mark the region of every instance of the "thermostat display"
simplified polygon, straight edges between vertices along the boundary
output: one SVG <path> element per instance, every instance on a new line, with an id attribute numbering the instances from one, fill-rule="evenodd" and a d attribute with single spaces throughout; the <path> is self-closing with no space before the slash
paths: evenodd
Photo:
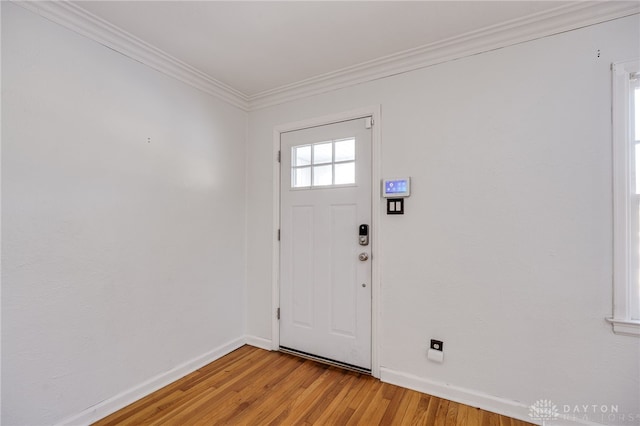
<path id="1" fill-rule="evenodd" d="M 386 198 L 387 197 L 406 197 L 410 196 L 410 178 L 401 178 L 399 179 L 387 179 L 383 180 L 382 186 L 383 192 L 382 196 Z"/>

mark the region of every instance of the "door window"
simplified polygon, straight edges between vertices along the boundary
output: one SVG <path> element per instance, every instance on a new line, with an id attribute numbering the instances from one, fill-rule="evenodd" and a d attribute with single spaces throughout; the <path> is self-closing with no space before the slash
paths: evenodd
<path id="1" fill-rule="evenodd" d="M 293 146 L 291 154 L 292 161 L 291 170 L 291 187 L 297 189 L 306 188 L 339 186 L 355 184 L 355 138 L 348 138 L 305 145 Z"/>

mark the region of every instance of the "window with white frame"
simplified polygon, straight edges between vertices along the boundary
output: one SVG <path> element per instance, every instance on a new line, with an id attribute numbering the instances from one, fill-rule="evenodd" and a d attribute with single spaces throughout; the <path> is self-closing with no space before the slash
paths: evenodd
<path id="1" fill-rule="evenodd" d="M 640 336 L 640 61 L 613 64 L 613 164 L 614 204 L 614 284 L 613 317 L 608 319 L 613 325 L 614 333 Z"/>
<path id="2" fill-rule="evenodd" d="M 313 188 L 347 185 L 356 183 L 355 166 L 355 138 L 342 139 L 292 147 L 291 188 Z"/>

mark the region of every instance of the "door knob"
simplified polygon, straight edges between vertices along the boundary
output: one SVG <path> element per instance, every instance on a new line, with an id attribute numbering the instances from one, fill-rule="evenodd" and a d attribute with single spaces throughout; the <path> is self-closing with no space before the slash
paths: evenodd
<path id="1" fill-rule="evenodd" d="M 359 254 L 359 259 L 360 261 L 364 261 L 368 260 L 369 256 L 368 254 L 363 252 Z"/>

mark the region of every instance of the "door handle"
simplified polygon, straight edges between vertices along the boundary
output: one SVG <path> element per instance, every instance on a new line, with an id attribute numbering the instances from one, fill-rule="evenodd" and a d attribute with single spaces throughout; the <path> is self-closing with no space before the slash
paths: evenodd
<path id="1" fill-rule="evenodd" d="M 359 260 L 361 261 L 365 261 L 369 259 L 369 255 L 368 254 L 363 252 L 359 254 Z"/>

